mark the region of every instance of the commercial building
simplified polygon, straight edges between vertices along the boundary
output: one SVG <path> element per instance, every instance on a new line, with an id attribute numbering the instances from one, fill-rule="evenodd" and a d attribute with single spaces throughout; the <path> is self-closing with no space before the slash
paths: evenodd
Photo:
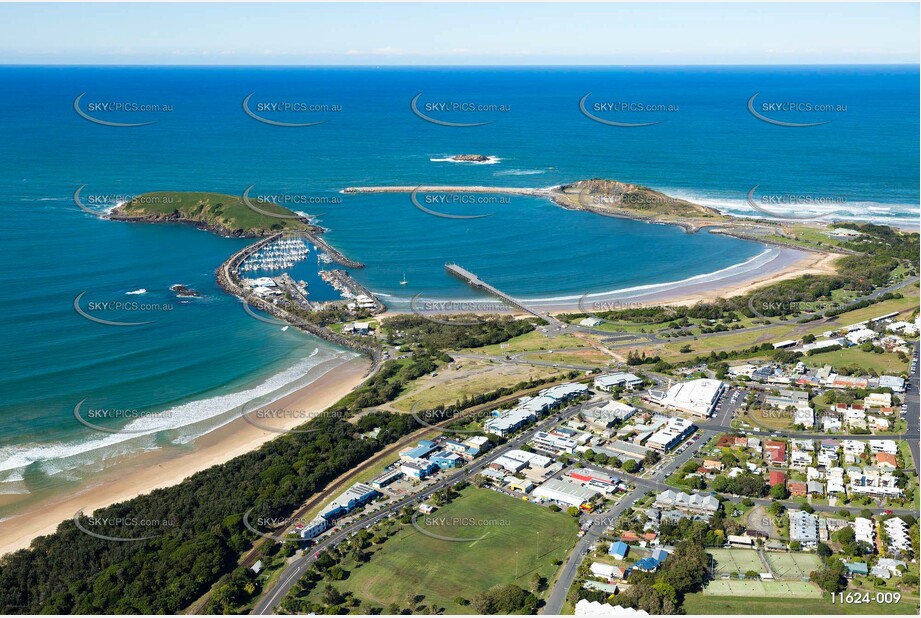
<path id="1" fill-rule="evenodd" d="M 664 398 L 659 403 L 665 407 L 682 411 L 701 417 L 709 417 L 714 413 L 718 400 L 726 388 L 724 383 L 718 380 L 704 378 L 676 384 L 669 388 Z"/>
<path id="2" fill-rule="evenodd" d="M 438 471 L 438 466 L 434 463 L 424 459 L 418 459 L 413 461 L 408 461 L 401 464 L 400 469 L 405 475 L 420 480 L 425 478 Z"/>
<path id="3" fill-rule="evenodd" d="M 566 383 L 542 390 L 539 394 L 542 396 L 550 397 L 559 402 L 564 402 L 569 401 L 579 396 L 589 394 L 589 388 L 586 384 L 576 383 Z"/>
<path id="4" fill-rule="evenodd" d="M 696 430 L 696 426 L 690 421 L 686 419 L 678 417 L 674 417 L 668 421 L 665 427 L 651 435 L 646 442 L 646 446 L 655 450 L 662 452 L 669 451 L 689 436 Z"/>
<path id="5" fill-rule="evenodd" d="M 329 525 L 328 520 L 321 516 L 317 516 L 303 528 L 299 532 L 300 538 L 307 540 L 312 539 L 328 529 Z"/>
<path id="6" fill-rule="evenodd" d="M 593 381 L 593 388 L 600 391 L 609 392 L 617 388 L 624 388 L 628 390 L 632 390 L 643 385 L 643 380 L 637 376 L 631 373 L 622 372 L 598 377 Z"/>
<path id="7" fill-rule="evenodd" d="M 444 451 L 440 451 L 433 454 L 429 457 L 429 461 L 430 461 L 442 469 L 452 469 L 462 466 L 464 462 L 463 458 L 457 453 Z"/>
<path id="8" fill-rule="evenodd" d="M 484 429 L 487 433 L 491 433 L 501 437 L 505 437 L 525 425 L 536 420 L 536 416 L 534 412 L 517 408 L 511 410 L 502 412 L 497 416 L 487 421 L 484 425 Z"/>
<path id="9" fill-rule="evenodd" d="M 416 446 L 400 453 L 400 456 L 403 461 L 411 461 L 417 459 L 424 458 L 437 449 L 436 445 L 431 440 L 420 440 L 417 446 Z"/>
<path id="10" fill-rule="evenodd" d="M 348 513 L 357 508 L 369 502 L 381 494 L 378 491 L 369 485 L 362 483 L 356 483 L 327 505 L 319 514 L 319 516 L 329 521 Z"/>
<path id="11" fill-rule="evenodd" d="M 570 454 L 574 452 L 578 444 L 577 440 L 554 433 L 542 432 L 536 432 L 530 443 L 536 448 L 540 450 L 558 455 L 566 453 Z"/>
<path id="12" fill-rule="evenodd" d="M 570 506 L 574 506 L 578 507 L 599 495 L 598 491 L 590 488 L 586 488 L 576 483 L 567 480 L 549 479 L 534 490 L 533 496 Z"/>
<path id="13" fill-rule="evenodd" d="M 637 410 L 633 406 L 617 401 L 609 401 L 605 405 L 588 410 L 583 410 L 582 415 L 585 420 L 593 425 L 604 428 L 610 427 L 618 423 L 621 423 L 633 417 Z"/>
<path id="14" fill-rule="evenodd" d="M 397 468 L 385 472 L 372 480 L 370 484 L 374 488 L 379 490 L 404 476 L 404 474 L 401 470 Z"/>

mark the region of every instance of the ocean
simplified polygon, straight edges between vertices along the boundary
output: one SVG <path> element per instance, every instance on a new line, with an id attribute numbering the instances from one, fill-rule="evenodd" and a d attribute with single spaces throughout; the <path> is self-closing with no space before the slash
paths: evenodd
<path id="1" fill-rule="evenodd" d="M 406 194 L 343 195 L 348 186 L 441 184 L 546 187 L 598 176 L 639 184 L 743 216 L 756 214 L 746 199 L 752 191 L 775 211 L 918 227 L 918 67 L 850 67 L 450 68 L 219 68 L 1 67 L 5 94 L 0 121 L 0 204 L 6 217 L 0 235 L 3 346 L 0 361 L 0 493 L 26 493 L 63 479 L 74 482 L 127 452 L 178 447 L 234 417 L 229 411 L 255 396 L 283 390 L 311 369 L 348 359 L 351 354 L 300 333 L 255 319 L 214 284 L 214 268 L 247 240 L 220 237 L 180 225 L 145 225 L 106 221 L 80 210 L 73 195 L 101 210 L 148 190 L 187 190 L 274 196 L 291 208 L 314 215 L 335 247 L 367 266 L 351 274 L 393 306 L 405 306 L 411 296 L 469 298 L 469 288 L 444 273 L 445 262 L 456 262 L 522 298 L 554 298 L 680 281 L 735 267 L 764 254 L 765 246 L 741 240 L 565 210 L 537 197 L 429 204 L 448 215 L 487 215 L 474 219 L 441 218 L 421 211 Z M 160 412 L 135 434 L 111 434 L 77 423 L 74 408 Z M 94 313 L 114 321 L 150 322 L 137 326 L 109 326 L 84 319 L 73 308 L 79 294 L 81 304 L 122 302 L 121 309 Z M 313 254 L 292 273 L 308 281 L 314 298 L 331 298 Z M 458 163 L 449 158 L 462 152 L 488 155 L 486 163 Z M 180 283 L 201 296 L 181 299 L 169 288 Z M 99 424 L 127 428 L 140 421 L 109 418 Z M 823 124 L 807 128 L 772 123 Z"/>

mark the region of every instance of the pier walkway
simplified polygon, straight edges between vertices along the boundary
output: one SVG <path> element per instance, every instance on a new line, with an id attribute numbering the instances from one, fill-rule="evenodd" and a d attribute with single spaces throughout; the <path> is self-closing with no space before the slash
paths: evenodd
<path id="1" fill-rule="evenodd" d="M 526 304 L 482 280 L 475 274 L 456 264 L 450 263 L 445 265 L 445 270 L 450 274 L 462 280 L 475 289 L 480 289 L 498 298 L 512 307 L 546 321 L 548 325 L 554 326 L 562 328 L 568 326 L 552 316 Z"/>

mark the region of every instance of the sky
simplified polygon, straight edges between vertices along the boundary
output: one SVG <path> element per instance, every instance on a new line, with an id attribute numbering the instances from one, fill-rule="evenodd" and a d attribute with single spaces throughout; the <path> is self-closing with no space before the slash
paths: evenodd
<path id="1" fill-rule="evenodd" d="M 0 64 L 231 65 L 571 65 L 778 64 L 890 64 L 919 62 L 919 3 L 756 3 L 484 4 L 480 3 L 406 4 L 48 4 L 0 4 Z"/>

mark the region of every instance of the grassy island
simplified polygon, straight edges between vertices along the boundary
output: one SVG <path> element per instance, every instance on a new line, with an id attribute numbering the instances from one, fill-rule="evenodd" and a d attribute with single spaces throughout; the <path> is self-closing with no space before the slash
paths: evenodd
<path id="1" fill-rule="evenodd" d="M 242 197 L 217 193 L 162 191 L 142 194 L 114 209 L 110 215 L 111 219 L 127 221 L 170 222 L 185 222 L 224 235 L 247 237 L 259 237 L 282 231 L 310 229 L 309 222 L 292 211 L 276 204 L 265 202 L 250 197 L 247 203 Z"/>

